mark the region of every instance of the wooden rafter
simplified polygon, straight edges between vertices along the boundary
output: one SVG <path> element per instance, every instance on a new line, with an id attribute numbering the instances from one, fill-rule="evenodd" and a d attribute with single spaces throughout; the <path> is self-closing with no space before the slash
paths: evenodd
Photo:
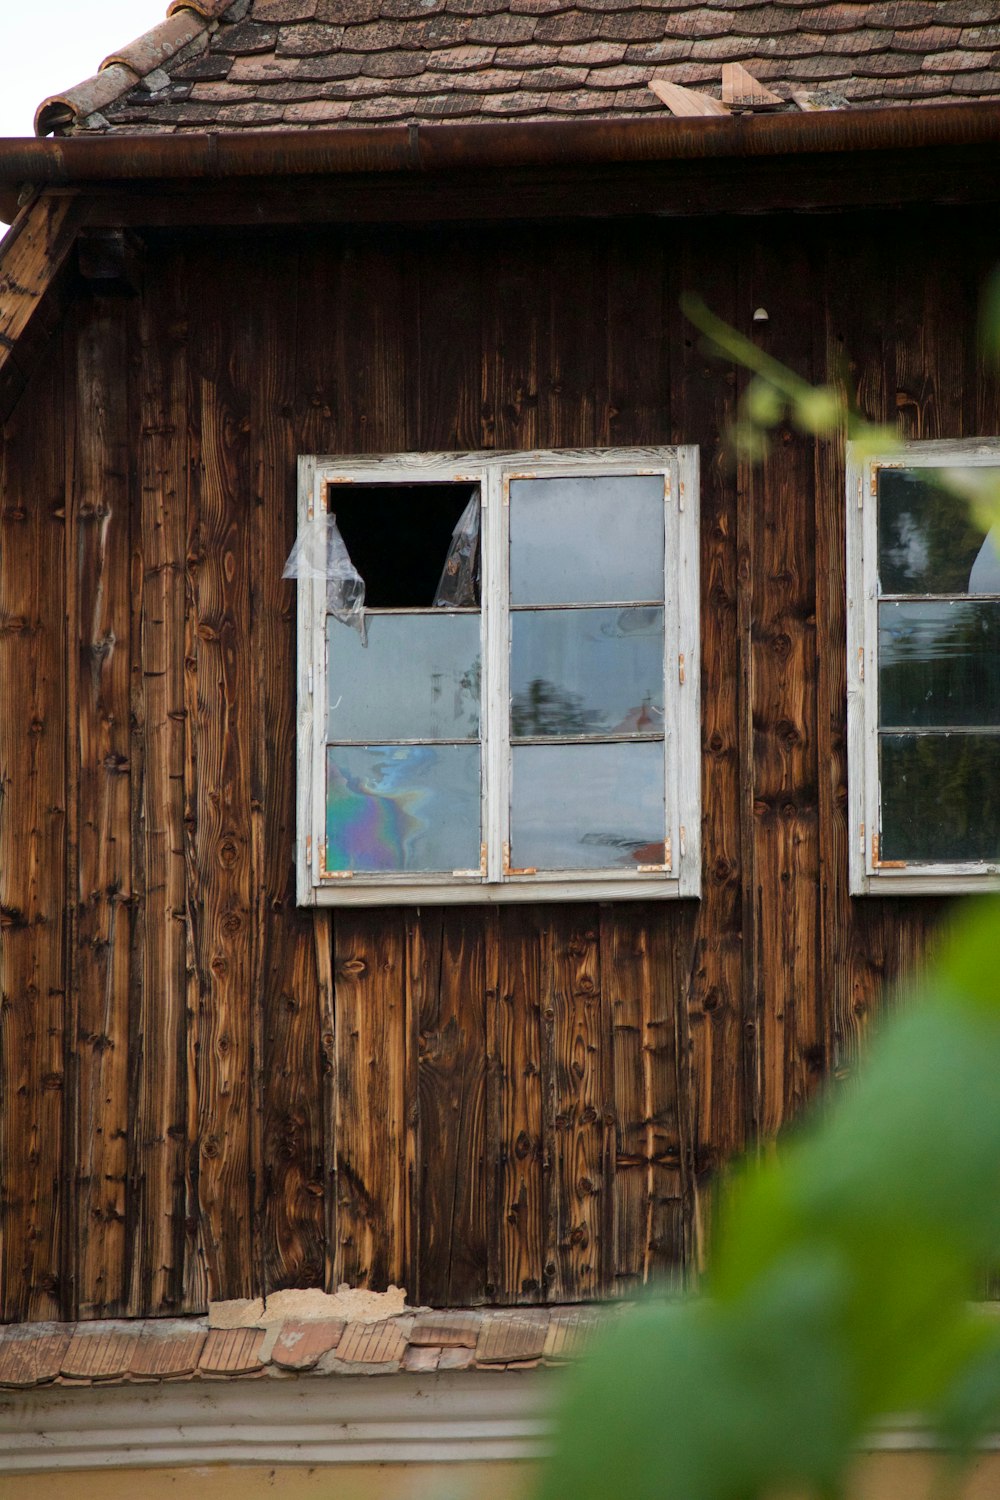
<path id="1" fill-rule="evenodd" d="M 71 194 L 43 191 L 26 204 L 0 246 L 0 420 L 5 419 L 28 379 L 35 358 L 61 314 L 63 308 L 49 296 L 60 279 L 76 236 L 78 220 L 77 199 Z"/>

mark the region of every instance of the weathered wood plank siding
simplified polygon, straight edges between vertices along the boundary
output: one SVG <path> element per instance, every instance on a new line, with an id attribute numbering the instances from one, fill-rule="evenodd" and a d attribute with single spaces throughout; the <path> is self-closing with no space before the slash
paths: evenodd
<path id="1" fill-rule="evenodd" d="M 843 464 L 834 446 L 782 428 L 764 466 L 731 465 L 722 442 L 745 376 L 706 355 L 677 305 L 687 289 L 813 380 L 834 368 L 866 414 L 921 438 L 997 432 L 1000 393 L 973 340 L 979 284 L 994 255 L 995 224 L 943 211 L 869 217 L 435 229 L 278 232 L 268 240 L 147 238 L 139 294 L 76 298 L 0 435 L 0 1317 L 168 1314 L 289 1285 L 400 1284 L 425 1303 L 532 1302 L 630 1294 L 645 1278 L 696 1263 L 714 1181 L 732 1154 L 785 1126 L 827 1074 L 847 1074 L 895 976 L 922 961 L 945 907 L 936 899 L 854 900 L 847 893 Z M 295 593 L 279 574 L 295 528 L 294 466 L 298 453 L 655 443 L 697 443 L 701 449 L 703 892 L 700 902 L 302 913 L 294 904 Z"/>
<path id="2" fill-rule="evenodd" d="M 38 369 L 19 406 L 0 432 L 0 956 L 0 1104 L 0 1314 L 7 1320 L 58 1318 L 65 1302 L 63 1238 L 67 1208 L 67 1154 L 64 1149 L 66 973 L 67 702 L 65 499 L 62 359 L 51 359 Z"/>
<path id="3" fill-rule="evenodd" d="M 70 753 L 79 769 L 75 788 L 76 882 L 69 896 L 76 910 L 71 954 L 74 1008 L 68 1049 L 73 1060 L 71 1102 L 75 1115 L 76 1146 L 73 1238 L 75 1299 L 81 1316 L 108 1317 L 126 1309 L 125 1263 L 130 981 L 130 913 L 134 911 L 131 850 L 131 526 L 133 506 L 129 480 L 131 441 L 128 325 L 118 305 L 106 297 L 78 303 L 76 325 L 75 407 L 66 414 L 74 424 L 69 540 L 74 579 L 75 620 L 69 625 L 76 662 L 70 676 L 75 723 L 70 724 Z"/>

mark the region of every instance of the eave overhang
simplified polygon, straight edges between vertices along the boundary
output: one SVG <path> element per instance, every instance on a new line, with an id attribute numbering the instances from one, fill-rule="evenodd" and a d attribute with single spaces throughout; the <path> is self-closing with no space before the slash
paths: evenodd
<path id="1" fill-rule="evenodd" d="M 802 207 L 812 207 L 808 187 L 810 163 L 844 179 L 844 202 L 851 202 L 850 176 L 869 172 L 875 157 L 918 173 L 956 168 L 955 194 L 963 189 L 956 173 L 966 159 L 990 166 L 1000 138 L 1000 101 L 939 106 L 793 112 L 676 119 L 672 117 L 332 128 L 301 131 L 184 132 L 171 135 L 114 134 L 47 139 L 0 139 L 0 209 L 8 213 L 27 189 L 71 187 L 85 193 L 134 192 L 143 185 L 170 184 L 172 200 L 210 184 L 238 191 L 253 183 L 349 178 L 463 179 L 471 184 L 505 175 L 612 173 L 670 166 L 676 180 L 704 178 L 719 185 L 715 212 L 732 210 L 728 164 L 743 163 L 744 174 L 766 185 L 780 163 L 803 185 Z M 711 199 L 700 193 L 697 211 L 711 211 Z M 757 211 L 771 206 L 765 195 Z"/>

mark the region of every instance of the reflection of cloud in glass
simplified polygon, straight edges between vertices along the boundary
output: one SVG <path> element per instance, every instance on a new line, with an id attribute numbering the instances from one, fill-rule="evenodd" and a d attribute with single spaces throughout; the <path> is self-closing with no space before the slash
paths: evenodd
<path id="1" fill-rule="evenodd" d="M 604 476 L 559 477 L 512 480 L 510 486 L 510 596 L 515 605 L 663 599 L 664 515 L 664 482 L 661 475 Z"/>
<path id="2" fill-rule="evenodd" d="M 968 591 L 975 594 L 994 593 L 1000 594 L 1000 528 L 993 526 L 987 535 L 972 567 L 969 580 Z"/>
<path id="3" fill-rule="evenodd" d="M 661 863 L 665 824 L 662 742 L 625 744 L 548 746 L 515 746 L 513 753 L 512 845 L 514 864 L 549 869 L 635 867 L 636 863 Z"/>
<path id="4" fill-rule="evenodd" d="M 878 570 L 882 593 L 965 593 L 969 588 L 970 573 L 981 554 L 985 532 L 968 500 L 947 485 L 943 471 L 928 470 L 882 469 L 878 475 Z"/>
<path id="5" fill-rule="evenodd" d="M 479 731 L 480 671 L 480 616 L 471 614 L 417 612 L 397 615 L 368 614 L 368 646 L 363 648 L 357 636 L 332 623 L 328 628 L 329 695 L 328 736 L 331 741 L 391 741 L 405 739 L 475 739 Z"/>

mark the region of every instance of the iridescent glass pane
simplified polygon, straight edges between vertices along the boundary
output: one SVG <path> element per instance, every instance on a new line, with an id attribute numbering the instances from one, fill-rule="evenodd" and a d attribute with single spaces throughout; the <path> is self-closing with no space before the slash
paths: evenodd
<path id="1" fill-rule="evenodd" d="M 586 734 L 663 733 L 663 610 L 638 607 L 624 609 L 517 611 L 511 617 L 511 662 L 512 734 L 513 738 Z"/>
<path id="2" fill-rule="evenodd" d="M 615 475 L 512 480 L 510 484 L 510 571 L 511 601 L 514 605 L 603 602 L 656 601 L 664 598 L 664 477 Z"/>
<path id="3" fill-rule="evenodd" d="M 956 734 L 885 734 L 880 736 L 881 776 L 881 822 L 880 857 L 884 860 L 951 862 L 1000 859 L 1000 735 Z"/>
<path id="4" fill-rule="evenodd" d="M 459 869 L 478 869 L 480 862 L 480 788 L 479 747 L 471 745 L 386 746 L 376 747 L 328 747 L 326 787 L 326 868 L 362 872 L 448 872 Z"/>
<path id="5" fill-rule="evenodd" d="M 880 588 L 882 593 L 975 593 L 1000 591 L 994 544 L 974 515 L 966 497 L 947 488 L 946 470 L 912 469 L 881 469 L 878 473 L 878 547 Z"/>
<path id="6" fill-rule="evenodd" d="M 552 745 L 523 745 L 514 747 L 511 822 L 512 865 L 549 870 L 628 868 L 665 862 L 664 749 L 659 741 L 610 744 Z"/>
<path id="7" fill-rule="evenodd" d="M 476 739 L 479 731 L 480 679 L 480 615 L 439 613 L 367 616 L 367 645 L 363 645 L 359 634 L 333 619 L 328 621 L 328 740 Z"/>
<path id="8" fill-rule="evenodd" d="M 879 704 L 881 725 L 904 727 L 984 725 L 1000 724 L 1000 603 L 954 602 L 884 603 L 879 606 Z"/>

